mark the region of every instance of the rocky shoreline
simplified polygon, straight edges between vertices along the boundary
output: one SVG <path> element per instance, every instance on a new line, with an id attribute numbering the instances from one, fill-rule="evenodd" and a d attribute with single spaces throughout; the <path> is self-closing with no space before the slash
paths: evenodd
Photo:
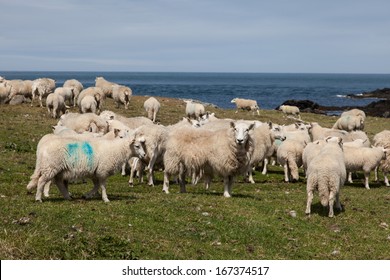
<path id="1" fill-rule="evenodd" d="M 354 94 L 346 95 L 350 98 L 376 98 L 381 99 L 364 106 L 355 107 L 345 106 L 323 106 L 314 102 L 310 100 L 287 100 L 280 105 L 288 105 L 297 106 L 301 112 L 307 112 L 319 114 L 334 115 L 340 114 L 340 112 L 356 108 L 363 110 L 368 116 L 390 118 L 390 88 L 384 88 L 382 89 L 377 89 L 373 91 L 369 92 L 365 92 L 358 94 Z"/>

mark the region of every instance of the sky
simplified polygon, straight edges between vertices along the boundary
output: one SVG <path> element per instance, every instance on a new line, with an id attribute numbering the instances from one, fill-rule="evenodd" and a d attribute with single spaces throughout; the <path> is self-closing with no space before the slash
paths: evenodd
<path id="1" fill-rule="evenodd" d="M 386 0 L 229 0 L 28 0 L 0 0 L 0 71 L 71 71 L 214 72 L 321 73 L 390 73 L 390 1 Z"/>

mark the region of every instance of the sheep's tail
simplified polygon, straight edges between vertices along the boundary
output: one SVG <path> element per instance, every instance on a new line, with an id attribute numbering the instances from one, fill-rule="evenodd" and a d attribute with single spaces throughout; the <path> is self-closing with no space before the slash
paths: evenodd
<path id="1" fill-rule="evenodd" d="M 320 184 L 318 187 L 320 201 L 322 205 L 323 206 L 325 207 L 329 205 L 329 187 Z"/>
<path id="2" fill-rule="evenodd" d="M 298 181 L 299 179 L 299 172 L 298 167 L 294 159 L 288 158 L 287 157 L 287 162 L 290 174 L 291 174 L 292 179 Z"/>
<path id="3" fill-rule="evenodd" d="M 33 174 L 32 174 L 30 178 L 30 182 L 28 183 L 27 188 L 26 186 L 28 192 L 30 192 L 34 189 L 37 188 L 39 178 L 41 175 L 41 173 L 36 169 Z"/>

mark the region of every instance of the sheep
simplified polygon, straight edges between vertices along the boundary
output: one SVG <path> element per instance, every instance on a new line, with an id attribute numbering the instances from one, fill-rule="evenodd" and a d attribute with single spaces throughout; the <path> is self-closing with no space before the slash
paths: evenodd
<path id="1" fill-rule="evenodd" d="M 169 177 L 172 175 L 179 175 L 181 192 L 186 192 L 185 185 L 185 176 L 187 171 L 193 174 L 197 174 L 204 173 L 207 177 L 206 185 L 208 184 L 214 174 L 222 176 L 224 183 L 224 197 L 231 197 L 233 181 L 235 176 L 246 172 L 250 163 L 250 159 L 253 153 L 253 140 L 249 132 L 254 129 L 255 124 L 250 124 L 243 122 L 231 122 L 230 128 L 213 131 L 202 129 L 186 128 L 173 130 L 169 135 L 166 145 L 166 151 L 164 155 L 164 180 L 163 191 L 169 194 Z"/>
<path id="2" fill-rule="evenodd" d="M 185 112 L 187 117 L 190 118 L 196 119 L 202 117 L 205 113 L 205 109 L 203 105 L 199 103 L 194 102 L 191 100 L 185 100 L 186 106 Z"/>
<path id="3" fill-rule="evenodd" d="M 311 210 L 311 206 L 314 195 L 314 191 L 318 189 L 321 203 L 324 207 L 328 206 L 329 208 L 328 217 L 334 217 L 334 204 L 341 212 L 342 208 L 339 198 L 340 187 L 344 185 L 346 178 L 346 171 L 342 143 L 342 139 L 338 137 L 337 141 L 328 141 L 321 150 L 320 152 L 310 163 L 307 170 L 307 184 L 306 188 L 307 192 L 307 204 L 305 213 L 310 216 Z"/>
<path id="4" fill-rule="evenodd" d="M 75 89 L 71 87 L 57 87 L 54 91 L 55 94 L 61 95 L 64 99 L 65 102 L 68 101 L 70 106 L 74 105 L 74 93 Z"/>
<path id="5" fill-rule="evenodd" d="M 279 108 L 279 110 L 283 112 L 283 114 L 287 116 L 288 115 L 292 115 L 298 117 L 300 120 L 300 111 L 298 107 L 296 106 L 285 105 L 281 105 Z"/>
<path id="6" fill-rule="evenodd" d="M 374 135 L 373 141 L 373 145 L 377 147 L 382 147 L 388 149 L 390 149 L 390 130 L 384 130 Z M 380 168 L 382 172 L 384 177 L 384 181 L 386 186 L 390 186 L 389 181 L 387 175 L 389 173 L 390 169 L 390 153 L 386 153 L 386 159 L 380 162 L 379 168 Z M 375 173 L 375 180 L 378 181 L 378 177 L 377 172 L 378 168 L 376 168 Z"/>
<path id="7" fill-rule="evenodd" d="M 97 111 L 101 111 L 105 97 L 105 96 L 102 89 L 97 87 L 89 87 L 85 89 L 78 95 L 77 100 L 77 104 L 81 113 L 81 107 L 82 109 L 81 103 L 84 97 L 88 96 L 92 96 L 94 99 L 96 103 L 96 109 Z M 90 101 L 91 101 L 90 97 L 89 100 Z"/>
<path id="8" fill-rule="evenodd" d="M 344 111 L 340 116 L 340 117 L 349 116 L 359 116 L 363 117 L 363 121 L 365 121 L 366 117 L 366 116 L 365 112 L 359 109 L 350 109 L 352 110 Z"/>
<path id="9" fill-rule="evenodd" d="M 7 102 L 11 101 L 12 99 L 18 95 L 24 96 L 24 97 L 28 98 L 32 98 L 32 85 L 33 81 L 29 80 L 22 80 L 16 79 L 18 80 L 8 80 L 6 81 L 6 85 L 11 87 L 11 90 Z"/>
<path id="10" fill-rule="evenodd" d="M 83 114 L 75 113 L 68 113 L 61 116 L 58 125 L 65 126 L 76 131 L 78 133 L 82 133 L 86 131 L 103 134 L 107 133 L 108 129 L 108 125 L 106 121 L 99 116 L 93 113 L 87 113 Z"/>
<path id="11" fill-rule="evenodd" d="M 287 139 L 283 141 L 277 150 L 277 162 L 284 167 L 284 178 L 285 182 L 294 181 L 299 181 L 299 172 L 298 168 L 302 165 L 302 157 L 303 151 L 308 142 L 297 140 L 291 139 Z"/>
<path id="12" fill-rule="evenodd" d="M 65 104 L 65 102 L 63 96 L 55 93 L 52 93 L 48 95 L 46 99 L 46 105 L 48 112 L 51 117 L 55 119 L 60 117 L 61 115 L 65 114 L 66 109 Z"/>
<path id="13" fill-rule="evenodd" d="M 332 128 L 334 129 L 338 129 L 347 131 L 362 130 L 364 129 L 364 118 L 361 116 L 357 116 L 347 115 L 339 118 L 335 123 Z"/>
<path id="14" fill-rule="evenodd" d="M 142 125 L 151 124 L 153 124 L 152 120 L 149 119 L 145 117 L 136 117 L 128 118 L 121 115 L 108 110 L 104 110 L 106 111 L 101 112 L 100 117 L 106 121 L 111 120 L 116 120 L 120 121 L 131 129 L 135 129 Z"/>
<path id="15" fill-rule="evenodd" d="M 252 111 L 254 115 L 255 110 L 259 116 L 259 107 L 257 103 L 257 101 L 249 99 L 248 99 L 235 98 L 231 100 L 231 103 L 235 103 L 236 104 L 237 110 L 235 113 L 239 113 L 238 112 L 239 109 L 251 111 Z"/>
<path id="16" fill-rule="evenodd" d="M 9 101 L 9 97 L 11 93 L 12 87 L 12 86 L 5 83 L 0 83 L 0 104 L 3 104 Z"/>
<path id="17" fill-rule="evenodd" d="M 32 93 L 31 107 L 32 105 L 33 107 L 33 102 L 35 98 L 37 94 L 39 98 L 40 107 L 43 107 L 42 99 L 48 95 L 49 94 L 53 92 L 56 86 L 55 84 L 55 80 L 48 78 L 41 78 L 34 80 L 31 87 Z"/>
<path id="18" fill-rule="evenodd" d="M 129 104 L 132 94 L 132 90 L 128 87 L 120 85 L 114 85 L 112 91 L 112 98 L 114 99 L 116 106 L 116 108 L 119 108 L 119 105 L 122 103 L 125 107 L 125 109 L 128 109 Z"/>
<path id="19" fill-rule="evenodd" d="M 91 112 L 96 114 L 98 109 L 98 103 L 95 97 L 96 96 L 92 96 L 89 95 L 85 96 L 84 97 L 80 103 L 80 112 L 83 113 Z M 101 95 L 97 95 L 99 99 L 100 96 Z"/>
<path id="20" fill-rule="evenodd" d="M 118 84 L 111 82 L 110 82 L 106 80 L 102 77 L 96 77 L 95 82 L 95 87 L 101 88 L 103 92 L 106 97 L 111 97 L 113 93 L 113 87 L 118 85 Z"/>
<path id="21" fill-rule="evenodd" d="M 151 119 L 154 123 L 156 122 L 156 118 L 159 111 L 161 105 L 157 99 L 153 97 L 149 97 L 144 103 L 144 108 L 147 113 L 149 119 Z"/>
<path id="22" fill-rule="evenodd" d="M 382 160 L 386 159 L 387 154 L 390 152 L 390 149 L 386 149 L 382 147 L 352 147 L 344 146 L 345 165 L 348 173 L 348 182 L 353 184 L 351 172 L 356 171 L 364 171 L 365 181 L 364 185 L 366 189 L 370 189 L 369 184 L 369 178 L 370 172 L 374 170 L 379 165 Z"/>
<path id="23" fill-rule="evenodd" d="M 139 183 L 143 183 L 143 173 L 145 166 L 145 165 L 141 159 L 137 157 L 132 157 L 128 162 L 128 163 L 130 167 L 129 186 L 133 186 L 134 181 L 134 177 L 136 174 L 139 179 Z M 126 175 L 124 174 L 122 173 L 122 175 Z"/>
<path id="24" fill-rule="evenodd" d="M 71 80 L 66 80 L 63 85 L 64 88 L 69 88 L 73 89 L 73 92 L 74 98 L 72 102 L 73 106 L 76 106 L 76 101 L 78 97 L 78 96 L 84 89 L 84 88 L 83 84 L 79 81 L 75 79 L 69 79 Z"/>

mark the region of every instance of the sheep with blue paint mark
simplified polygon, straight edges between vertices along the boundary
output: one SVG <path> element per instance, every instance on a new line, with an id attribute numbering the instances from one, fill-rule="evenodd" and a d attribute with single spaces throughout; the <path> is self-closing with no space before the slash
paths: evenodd
<path id="1" fill-rule="evenodd" d="M 68 182 L 71 180 L 89 177 L 93 180 L 94 188 L 84 196 L 87 198 L 91 198 L 97 193 L 99 186 L 102 190 L 102 198 L 104 202 L 109 202 L 106 191 L 106 181 L 108 177 L 112 175 L 121 168 L 122 164 L 132 157 L 137 156 L 142 158 L 146 155 L 143 146 L 144 138 L 139 136 L 135 130 L 128 137 L 109 140 L 101 138 L 79 139 L 76 137 L 50 137 L 50 141 L 45 141 L 37 147 L 36 169 L 31 177 L 30 186 L 35 185 L 31 182 L 37 182 L 37 190 L 35 200 L 41 202 L 42 200 L 42 193 L 45 185 L 53 180 L 56 184 L 65 199 L 71 199 L 68 189 Z"/>

